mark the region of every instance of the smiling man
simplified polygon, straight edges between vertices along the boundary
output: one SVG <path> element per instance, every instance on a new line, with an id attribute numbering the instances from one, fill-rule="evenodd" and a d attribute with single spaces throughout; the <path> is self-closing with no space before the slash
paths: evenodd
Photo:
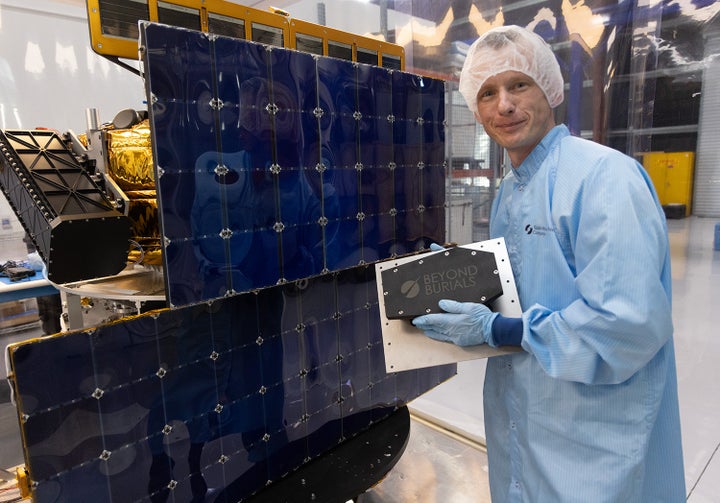
<path id="1" fill-rule="evenodd" d="M 539 142 L 555 125 L 553 111 L 549 106 L 541 88 L 528 76 L 520 72 L 510 70 L 488 78 L 478 93 L 476 117 L 483 125 L 487 134 L 506 149 L 513 166 L 519 166 Z"/>
<path id="2" fill-rule="evenodd" d="M 555 124 L 553 109 L 563 101 L 563 79 L 552 49 L 538 35 L 513 25 L 489 30 L 470 47 L 460 78 L 460 92 L 488 135 L 507 151 L 513 169 L 502 181 L 491 211 L 490 237 L 504 236 L 524 313 L 520 318 L 506 318 L 478 303 L 461 303 L 446 299 L 439 302 L 444 313 L 421 316 L 412 321 L 431 338 L 461 345 L 519 345 L 524 351 L 488 359 L 484 390 L 484 408 L 492 501 L 510 502 L 685 502 L 685 493 L 671 311 L 670 255 L 664 215 L 647 173 L 634 159 L 601 145 L 571 136 L 566 126 Z"/>

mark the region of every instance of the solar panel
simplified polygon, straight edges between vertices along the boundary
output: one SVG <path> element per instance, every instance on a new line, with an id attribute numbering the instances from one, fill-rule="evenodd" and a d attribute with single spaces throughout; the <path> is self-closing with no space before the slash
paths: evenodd
<path id="1" fill-rule="evenodd" d="M 156 501 L 172 492 L 177 501 L 190 501 L 203 486 L 232 490 L 230 501 L 239 501 L 391 414 L 394 410 L 455 374 L 455 365 L 386 374 L 373 267 L 358 267 L 192 306 L 157 311 L 88 330 L 68 333 L 11 346 L 10 357 L 29 471 L 36 501 Z"/>
<path id="2" fill-rule="evenodd" d="M 165 274 L 170 304 L 177 306 L 292 281 L 415 251 L 444 240 L 444 82 L 417 75 L 230 38 L 153 24 L 141 26 L 157 170 L 158 193 L 164 238 Z"/>

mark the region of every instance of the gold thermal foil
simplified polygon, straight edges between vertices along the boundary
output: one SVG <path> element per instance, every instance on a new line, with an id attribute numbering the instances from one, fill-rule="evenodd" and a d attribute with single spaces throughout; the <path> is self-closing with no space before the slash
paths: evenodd
<path id="1" fill-rule="evenodd" d="M 147 199 L 149 200 L 153 200 L 155 205 L 157 205 L 156 196 L 156 190 L 152 189 L 153 190 L 133 190 L 125 191 L 125 195 L 130 199 L 141 200 Z"/>
<path id="2" fill-rule="evenodd" d="M 108 164 L 108 173 L 123 191 L 138 190 L 151 190 L 155 188 L 149 123 L 147 119 L 129 129 L 107 130 Z"/>
<path id="3" fill-rule="evenodd" d="M 82 133 L 78 135 L 77 136 L 77 137 L 81 144 L 87 149 L 89 145 L 88 142 L 86 133 Z"/>
<path id="4" fill-rule="evenodd" d="M 141 191 L 130 191 L 126 193 L 129 200 L 128 215 L 132 223 L 132 232 L 133 238 L 141 248 L 131 251 L 129 260 L 135 262 L 140 261 L 147 265 L 161 265 L 162 261 L 161 239 L 160 235 L 157 200 L 155 191 L 145 190 Z"/>
<path id="5" fill-rule="evenodd" d="M 136 194 L 130 191 L 127 195 L 129 200 L 128 216 L 132 223 L 132 234 L 137 237 L 152 238 L 159 238 L 160 237 L 157 201 L 155 198 L 142 198 L 132 197 Z"/>
<path id="6" fill-rule="evenodd" d="M 133 245 L 129 251 L 128 260 L 146 265 L 162 266 L 162 250 L 152 157 L 149 121 L 145 120 L 129 129 L 110 129 L 106 131 L 108 158 L 107 172 L 115 181 L 128 198 L 128 216 L 132 224 Z"/>
<path id="7" fill-rule="evenodd" d="M 159 241 L 151 242 L 144 240 L 138 242 L 139 246 L 135 246 L 128 252 L 128 262 L 139 263 L 148 266 L 162 266 L 162 249 Z"/>

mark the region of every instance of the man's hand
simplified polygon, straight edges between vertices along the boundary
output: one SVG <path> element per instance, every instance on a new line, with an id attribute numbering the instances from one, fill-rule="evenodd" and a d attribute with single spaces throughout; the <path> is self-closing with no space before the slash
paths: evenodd
<path id="1" fill-rule="evenodd" d="M 412 320 L 413 325 L 423 330 L 428 337 L 442 341 L 451 342 L 459 346 L 467 346 L 485 344 L 495 347 L 492 337 L 492 323 L 500 313 L 494 313 L 482 304 L 469 302 L 461 303 L 456 301 L 443 299 L 439 301 L 439 307 L 447 312 L 436 314 L 430 314 L 417 317 Z"/>

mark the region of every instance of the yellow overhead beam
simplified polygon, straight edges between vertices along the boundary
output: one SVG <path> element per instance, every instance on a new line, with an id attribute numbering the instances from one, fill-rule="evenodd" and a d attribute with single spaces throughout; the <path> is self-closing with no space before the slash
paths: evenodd
<path id="1" fill-rule="evenodd" d="M 92 49 L 103 56 L 138 60 L 138 21 L 145 20 L 268 44 L 390 68 L 404 70 L 405 66 L 404 48 L 399 45 L 291 18 L 287 12 L 277 9 L 265 11 L 222 0 L 87 0 L 88 19 Z"/>

